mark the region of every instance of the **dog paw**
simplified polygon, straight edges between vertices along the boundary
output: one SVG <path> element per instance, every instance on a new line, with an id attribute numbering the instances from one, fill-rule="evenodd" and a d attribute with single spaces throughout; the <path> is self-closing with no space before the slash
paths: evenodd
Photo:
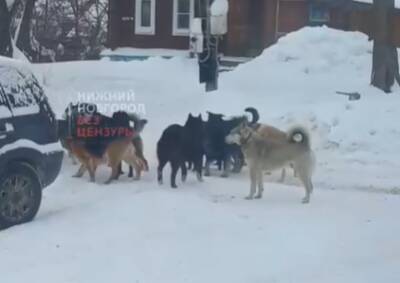
<path id="1" fill-rule="evenodd" d="M 308 204 L 310 201 L 310 199 L 308 198 L 303 198 L 302 201 L 303 204 Z"/>
<path id="2" fill-rule="evenodd" d="M 177 189 L 178 188 L 177 185 L 172 185 L 171 188 L 173 189 Z"/>
<path id="3" fill-rule="evenodd" d="M 246 198 L 245 196 L 245 200 L 253 200 L 253 196 L 247 196 Z"/>
<path id="4" fill-rule="evenodd" d="M 262 199 L 262 195 L 257 195 L 256 194 L 255 199 Z"/>
<path id="5" fill-rule="evenodd" d="M 181 180 L 182 178 L 182 182 L 186 182 L 187 178 L 187 176 L 182 176 Z"/>
<path id="6" fill-rule="evenodd" d="M 228 178 L 229 176 L 229 174 L 228 173 L 225 173 L 221 174 L 221 177 L 224 178 Z"/>

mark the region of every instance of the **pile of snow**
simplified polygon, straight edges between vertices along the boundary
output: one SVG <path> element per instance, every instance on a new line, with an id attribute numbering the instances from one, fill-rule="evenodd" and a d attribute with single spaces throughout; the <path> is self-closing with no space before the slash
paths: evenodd
<path id="1" fill-rule="evenodd" d="M 281 38 L 277 44 L 270 48 L 265 50 L 263 54 L 254 60 L 239 67 L 236 71 L 226 75 L 227 89 L 236 89 L 246 94 L 246 101 L 252 101 L 256 106 L 262 99 L 266 106 L 263 114 L 272 120 L 276 120 L 277 116 L 282 118 L 282 122 L 305 121 L 317 134 L 316 138 L 322 139 L 320 146 L 325 147 L 334 144 L 345 151 L 374 151 L 390 153 L 400 146 L 399 140 L 398 125 L 393 123 L 396 109 L 395 105 L 400 102 L 398 95 L 387 96 L 369 85 L 372 56 L 372 45 L 364 34 L 356 32 L 345 32 L 324 27 L 318 28 L 309 27 Z M 360 101 L 351 102 L 336 94 L 337 91 L 358 92 L 363 96 Z M 383 110 L 379 115 L 371 116 L 376 107 Z M 279 107 L 269 107 L 268 105 L 281 106 Z M 391 140 L 390 146 L 386 141 Z"/>
<path id="2" fill-rule="evenodd" d="M 370 4 L 373 4 L 373 0 L 353 0 L 354 2 L 358 2 Z M 395 0 L 395 8 L 399 8 L 400 10 L 400 0 Z"/>

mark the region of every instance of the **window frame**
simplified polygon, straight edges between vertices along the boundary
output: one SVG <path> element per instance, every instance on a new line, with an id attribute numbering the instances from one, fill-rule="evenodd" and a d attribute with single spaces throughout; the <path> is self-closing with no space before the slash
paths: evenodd
<path id="1" fill-rule="evenodd" d="M 189 21 L 189 27 L 187 28 L 178 28 L 178 1 L 180 0 L 173 0 L 173 18 L 172 35 L 175 36 L 189 36 L 190 34 L 192 21 L 194 18 L 195 11 L 194 0 L 187 0 L 190 1 Z"/>
<path id="2" fill-rule="evenodd" d="M 142 24 L 142 6 L 143 0 L 136 0 L 135 3 L 135 34 L 142 35 L 155 35 L 155 27 L 156 19 L 155 21 L 156 5 L 156 0 L 148 0 L 151 2 L 150 13 L 150 25 L 149 27 L 140 25 Z"/>
<path id="3" fill-rule="evenodd" d="M 310 4 L 309 11 L 309 18 L 308 20 L 310 24 L 327 24 L 330 22 L 331 18 L 330 9 L 325 5 L 321 4 Z M 314 9 L 323 9 L 326 11 L 327 15 L 327 17 L 325 18 L 320 18 L 314 17 L 314 12 L 313 14 Z"/>

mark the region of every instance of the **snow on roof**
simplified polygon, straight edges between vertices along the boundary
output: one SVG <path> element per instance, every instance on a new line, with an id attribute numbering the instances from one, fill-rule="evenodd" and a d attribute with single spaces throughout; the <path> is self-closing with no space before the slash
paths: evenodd
<path id="1" fill-rule="evenodd" d="M 357 2 L 371 4 L 373 3 L 373 0 L 354 0 L 352 1 Z M 395 0 L 395 8 L 399 8 L 400 10 L 400 0 Z"/>
<path id="2" fill-rule="evenodd" d="M 216 16 L 226 15 L 227 14 L 229 9 L 229 5 L 227 0 L 215 0 L 211 6 L 211 15 Z"/>
<path id="3" fill-rule="evenodd" d="M 29 65 L 25 62 L 21 60 L 12 59 L 7 57 L 1 56 L 0 57 L 0 67 L 10 67 L 15 68 L 24 73 L 31 73 Z"/>

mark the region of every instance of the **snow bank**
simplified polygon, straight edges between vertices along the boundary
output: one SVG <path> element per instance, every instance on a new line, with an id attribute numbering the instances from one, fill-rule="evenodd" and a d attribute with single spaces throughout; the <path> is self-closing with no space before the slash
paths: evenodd
<path id="1" fill-rule="evenodd" d="M 373 0 L 352 0 L 355 2 L 359 2 L 364 3 L 373 4 Z M 400 9 L 400 0 L 395 0 L 395 7 Z"/>
<path id="2" fill-rule="evenodd" d="M 303 119 L 309 120 L 311 127 L 325 127 L 324 134 L 324 146 L 332 141 L 352 147 L 352 143 L 370 143 L 370 149 L 383 145 L 382 150 L 389 148 L 376 140 L 382 138 L 381 142 L 388 138 L 385 134 L 396 130 L 397 125 L 393 124 L 389 114 L 394 110 L 393 105 L 400 102 L 399 97 L 394 95 L 390 96 L 383 95 L 377 90 L 369 86 L 369 82 L 372 57 L 372 45 L 364 34 L 356 32 L 343 32 L 325 27 L 319 28 L 313 28 L 309 27 L 281 38 L 277 44 L 270 48 L 265 50 L 263 54 L 254 60 L 239 67 L 236 71 L 226 75 L 226 80 L 229 86 L 238 88 L 247 94 L 248 99 L 253 100 L 251 93 L 255 95 L 254 100 L 264 100 L 266 105 L 271 104 L 281 104 L 281 108 L 273 108 L 265 111 L 272 113 L 271 118 L 279 113 L 283 118 L 291 120 L 300 119 L 299 114 L 305 112 Z M 344 97 L 337 95 L 335 91 L 359 92 L 362 96 L 361 101 L 355 102 L 346 101 Z M 378 104 L 385 112 L 372 118 L 369 114 Z M 370 134 L 377 132 L 379 127 L 380 135 Z M 285 109 L 291 111 L 284 115 Z M 396 141 L 393 145 L 400 146 Z"/>

